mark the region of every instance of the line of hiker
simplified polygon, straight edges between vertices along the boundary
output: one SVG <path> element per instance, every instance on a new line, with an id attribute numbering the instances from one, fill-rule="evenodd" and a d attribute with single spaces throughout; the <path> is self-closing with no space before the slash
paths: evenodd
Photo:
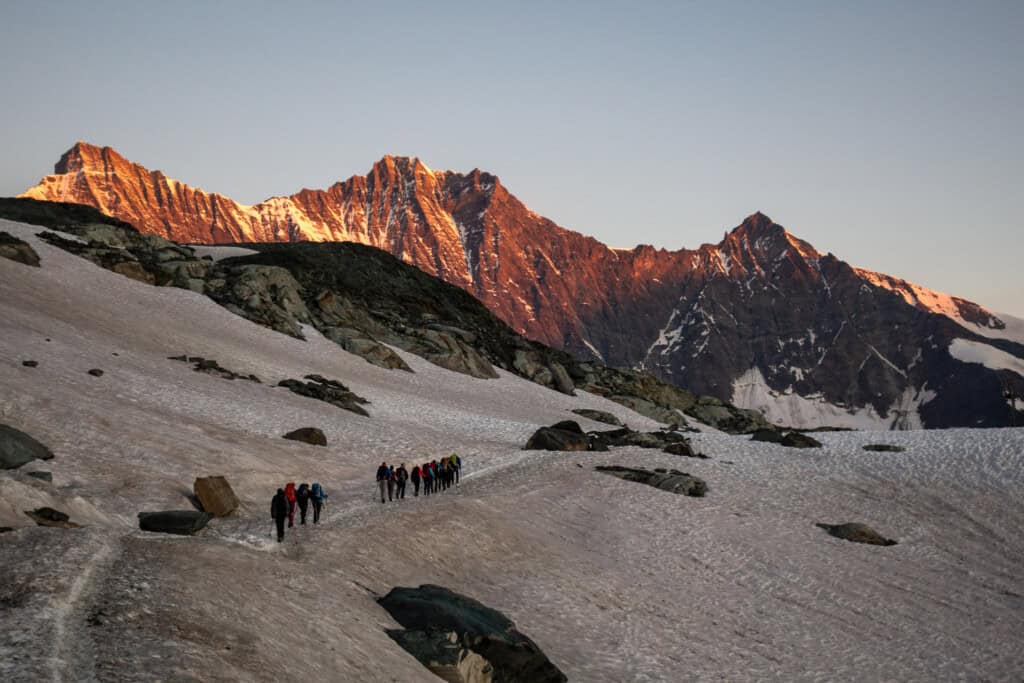
<path id="1" fill-rule="evenodd" d="M 288 482 L 284 489 L 279 488 L 271 503 L 271 516 L 275 521 L 277 532 L 277 541 L 282 543 L 284 536 L 285 520 L 289 529 L 294 526 L 296 507 L 300 514 L 300 524 L 305 525 L 309 508 L 312 507 L 314 525 L 319 523 L 323 506 L 328 495 L 319 482 L 314 482 L 311 487 L 306 483 L 301 484 L 296 488 L 295 482 Z"/>
<path id="2" fill-rule="evenodd" d="M 460 457 L 453 453 L 449 456 L 420 465 L 414 465 L 411 471 L 407 470 L 404 463 L 397 468 L 382 462 L 377 471 L 376 480 L 381 502 L 404 500 L 408 480 L 413 483 L 413 497 L 419 497 L 421 483 L 424 496 L 439 493 L 453 486 L 457 486 L 460 480 L 462 463 Z"/>

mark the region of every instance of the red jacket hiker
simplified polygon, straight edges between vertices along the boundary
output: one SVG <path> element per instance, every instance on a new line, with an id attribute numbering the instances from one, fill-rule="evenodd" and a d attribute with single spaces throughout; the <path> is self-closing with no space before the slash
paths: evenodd
<path id="1" fill-rule="evenodd" d="M 288 502 L 289 511 L 288 514 L 289 528 L 293 527 L 294 523 L 295 510 L 296 506 L 296 488 L 294 482 L 288 482 L 285 488 L 285 496 Z"/>

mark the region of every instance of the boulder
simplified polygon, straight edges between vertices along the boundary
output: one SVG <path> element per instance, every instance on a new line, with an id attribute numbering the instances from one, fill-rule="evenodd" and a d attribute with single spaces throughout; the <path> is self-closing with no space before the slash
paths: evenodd
<path id="1" fill-rule="evenodd" d="M 223 517 L 228 515 L 239 507 L 239 500 L 225 477 L 221 476 L 198 477 L 194 483 L 194 494 L 204 511 L 218 517 Z"/>
<path id="2" fill-rule="evenodd" d="M 466 649 L 471 650 L 485 660 L 493 670 L 493 681 L 508 683 L 563 683 L 568 678 L 549 660 L 535 643 L 517 629 L 514 623 L 502 614 L 468 597 L 435 585 L 422 585 L 417 588 L 396 587 L 377 602 L 406 630 L 423 633 L 425 638 L 432 632 L 454 633 Z"/>
<path id="3" fill-rule="evenodd" d="M 824 530 L 832 536 L 852 542 L 883 546 L 897 545 L 897 541 L 883 537 L 869 526 L 858 523 L 846 523 L 833 525 L 817 522 L 816 526 Z"/>
<path id="4" fill-rule="evenodd" d="M 104 371 L 100 369 L 95 368 L 93 369 L 88 370 L 88 374 L 95 377 L 101 377 L 104 373 Z"/>
<path id="5" fill-rule="evenodd" d="M 670 444 L 664 448 L 664 452 L 674 455 L 686 457 L 692 457 L 702 459 L 707 459 L 708 456 L 694 451 L 688 442 L 677 442 Z"/>
<path id="6" fill-rule="evenodd" d="M 889 444 L 868 444 L 863 446 L 863 450 L 875 452 L 904 452 L 905 448 L 900 446 Z"/>
<path id="7" fill-rule="evenodd" d="M 541 427 L 528 439 L 525 450 L 576 451 L 583 451 L 592 450 L 589 438 L 581 431 L 574 431 L 545 427 Z"/>
<path id="8" fill-rule="evenodd" d="M 553 429 L 576 433 L 577 434 L 584 434 L 583 430 L 577 422 L 572 420 L 565 420 L 554 424 L 549 428 Z"/>
<path id="9" fill-rule="evenodd" d="M 31 471 L 26 473 L 29 476 L 40 480 L 48 482 L 52 482 L 53 477 L 51 472 L 47 471 Z"/>
<path id="10" fill-rule="evenodd" d="M 326 402 L 348 411 L 364 416 L 369 417 L 368 413 L 360 404 L 369 404 L 368 400 L 353 393 L 343 384 L 335 380 L 327 379 L 319 375 L 305 375 L 306 382 L 294 379 L 281 380 L 277 385 L 287 388 L 294 393 L 310 398 Z"/>
<path id="11" fill-rule="evenodd" d="M 609 412 L 593 409 L 580 408 L 582 409 L 573 409 L 572 412 L 576 414 L 591 420 L 614 426 L 623 427 L 624 425 L 621 420 Z"/>
<path id="12" fill-rule="evenodd" d="M 54 457 L 53 453 L 45 446 L 29 435 L 8 425 L 0 424 L 0 469 L 12 469 L 17 468 L 35 459 L 42 460 L 48 460 Z"/>
<path id="13" fill-rule="evenodd" d="M 665 424 L 684 428 L 688 426 L 685 417 L 677 410 L 658 405 L 651 401 L 637 396 L 623 395 L 609 395 L 609 399 L 626 407 L 644 416 Z"/>
<path id="14" fill-rule="evenodd" d="M 34 520 L 38 525 L 42 526 L 64 528 L 77 528 L 80 526 L 72 522 L 67 514 L 49 507 L 41 507 L 31 511 L 25 511 L 25 514 Z"/>
<path id="15" fill-rule="evenodd" d="M 448 683 L 493 683 L 493 668 L 484 658 L 463 646 L 462 640 L 456 632 L 409 630 L 386 630 L 387 634 L 397 643 L 434 674 Z"/>
<path id="16" fill-rule="evenodd" d="M 793 448 L 817 448 L 822 447 L 822 443 L 807 435 L 796 431 L 793 431 L 786 434 L 781 441 L 782 446 Z"/>
<path id="17" fill-rule="evenodd" d="M 821 442 L 803 433 L 795 431 L 784 432 L 772 429 L 759 429 L 752 434 L 751 440 L 769 443 L 775 443 L 785 447 L 794 448 L 814 448 L 822 446 Z"/>
<path id="18" fill-rule="evenodd" d="M 327 442 L 326 437 L 323 431 L 314 427 L 305 427 L 294 430 L 283 435 L 283 438 L 298 441 L 312 445 L 327 447 Z"/>
<path id="19" fill-rule="evenodd" d="M 619 466 L 596 466 L 596 470 L 627 481 L 642 483 L 670 493 L 695 497 L 703 497 L 707 490 L 707 485 L 702 479 L 675 469 L 667 470 L 663 469 L 649 470 Z"/>
<path id="20" fill-rule="evenodd" d="M 38 367 L 38 362 L 34 360 L 25 360 L 21 362 L 24 367 L 33 368 Z"/>
<path id="21" fill-rule="evenodd" d="M 143 512 L 138 513 L 140 529 L 144 531 L 167 533 L 181 535 L 190 535 L 202 530 L 213 516 L 211 513 L 193 510 L 175 510 L 171 511 Z"/>
<path id="22" fill-rule="evenodd" d="M 26 242 L 6 232 L 0 231 L 0 256 L 22 264 L 39 268 L 40 260 L 38 255 L 32 247 Z"/>
<path id="23" fill-rule="evenodd" d="M 398 369 L 413 372 L 407 363 L 394 351 L 389 347 L 371 338 L 364 333 L 350 328 L 340 327 L 329 327 L 324 330 L 324 335 L 350 353 L 358 355 L 371 364 L 388 369 Z"/>

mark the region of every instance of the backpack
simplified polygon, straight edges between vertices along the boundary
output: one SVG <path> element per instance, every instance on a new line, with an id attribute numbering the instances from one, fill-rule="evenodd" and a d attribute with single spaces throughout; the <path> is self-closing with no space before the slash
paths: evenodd
<path id="1" fill-rule="evenodd" d="M 325 495 L 321 486 L 319 483 L 313 483 L 311 491 L 311 496 L 314 500 L 318 501 L 322 501 L 324 499 Z"/>

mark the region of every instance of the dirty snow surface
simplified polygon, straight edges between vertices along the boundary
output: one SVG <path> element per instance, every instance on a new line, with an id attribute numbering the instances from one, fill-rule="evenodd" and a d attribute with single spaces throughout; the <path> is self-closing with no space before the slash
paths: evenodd
<path id="1" fill-rule="evenodd" d="M 0 258 L 0 421 L 32 434 L 55 451 L 55 459 L 0 473 L 0 525 L 17 527 L 0 535 L 0 680 L 223 680 L 438 681 L 384 634 L 395 625 L 373 599 L 397 585 L 441 584 L 506 612 L 573 681 L 800 680 L 1019 680 L 1024 667 L 1024 429 L 822 433 L 823 449 L 793 450 L 705 430 L 693 442 L 712 459 L 694 460 L 631 447 L 604 453 L 525 452 L 519 449 L 536 426 L 571 417 L 572 407 L 608 409 L 637 429 L 658 425 L 594 395 L 565 396 L 503 373 L 499 380 L 474 380 L 402 354 L 416 374 L 378 369 L 309 331 L 305 342 L 261 328 L 186 290 L 151 287 L 101 269 L 34 239 L 39 229 L 0 220 L 0 228 L 29 240 L 43 259 L 39 270 Z M 242 500 L 242 510 L 189 538 L 138 531 L 137 511 L 186 508 L 195 476 L 225 474 Z M 380 461 L 412 463 L 454 451 L 466 461 L 459 490 L 383 506 L 374 499 L 373 475 Z M 286 481 L 319 480 L 330 493 L 324 524 L 291 529 L 282 545 L 274 542 L 268 508 L 271 495 Z M 708 481 L 705 499 L 678 496 L 594 472 L 594 464 L 677 467 Z M 338 379 L 371 401 L 368 419 L 272 386 L 279 380 L 310 373 Z M 827 536 L 814 523 L 863 522 L 900 543 L 892 548 L 860 545 Z M 261 377 L 263 384 L 206 376 L 166 357 L 185 353 L 214 359 L 228 369 Z M 69 513 L 80 529 L 37 528 L 21 511 L 47 505 Z M 323 428 L 330 444 L 323 449 L 281 439 L 280 434 L 305 425 Z M 905 446 L 904 453 L 866 453 L 861 446 L 881 442 Z M 33 469 L 52 471 L 53 484 L 26 475 Z"/>

